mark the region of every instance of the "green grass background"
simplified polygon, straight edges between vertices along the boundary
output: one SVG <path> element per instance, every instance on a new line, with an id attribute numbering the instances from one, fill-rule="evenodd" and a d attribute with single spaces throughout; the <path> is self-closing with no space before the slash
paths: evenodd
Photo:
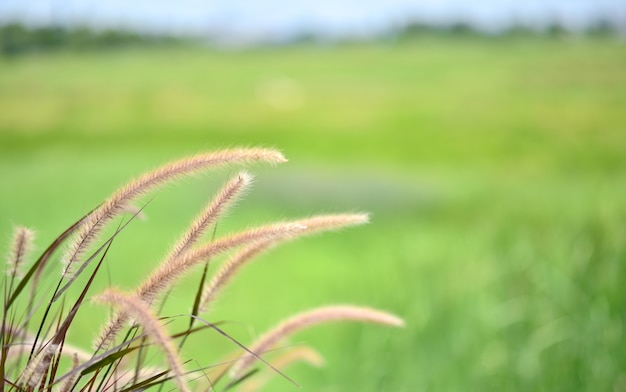
<path id="1" fill-rule="evenodd" d="M 235 146 L 272 146 L 281 149 L 291 162 L 276 167 L 252 166 L 258 180 L 249 195 L 218 225 L 217 234 L 264 222 L 322 212 L 371 211 L 371 225 L 301 240 L 275 250 L 244 271 L 206 318 L 234 320 L 226 330 L 244 343 L 292 312 L 328 303 L 362 303 L 393 311 L 406 319 L 407 328 L 399 330 L 369 325 L 323 326 L 297 335 L 291 342 L 314 345 L 329 362 L 322 371 L 298 365 L 287 372 L 309 391 L 515 390 L 626 390 L 625 318 L 626 296 L 626 52 L 623 42 L 611 39 L 478 39 L 450 38 L 379 44 L 308 46 L 219 52 L 197 47 L 82 53 L 61 52 L 0 59 L 0 233 L 4 250 L 14 224 L 24 224 L 38 229 L 38 249 L 131 177 L 168 160 L 196 152 Z M 98 289 L 109 283 L 130 289 L 154 267 L 180 232 L 234 167 L 171 185 L 158 192 L 146 210 L 148 221 L 133 223 L 114 244 Z M 186 355 L 209 363 L 234 346 L 209 332 L 186 347 Z M 82 312 L 70 340 L 87 348 L 107 310 L 90 304 Z M 187 313 L 198 273 L 191 275 L 168 300 L 169 313 Z M 289 391 L 295 387 L 277 376 L 268 390 Z"/>

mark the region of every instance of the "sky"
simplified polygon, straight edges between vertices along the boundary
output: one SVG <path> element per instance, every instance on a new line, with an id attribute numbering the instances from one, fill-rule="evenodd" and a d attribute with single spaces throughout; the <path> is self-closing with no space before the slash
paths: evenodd
<path id="1" fill-rule="evenodd" d="M 383 32 L 411 21 L 419 21 L 431 24 L 448 24 L 460 21 L 468 22 L 486 31 L 497 31 L 513 22 L 541 28 L 556 20 L 572 29 L 582 28 L 601 18 L 607 19 L 620 26 L 626 25 L 626 0 L 453 0 L 216 0 L 130 0 L 0 0 L 0 21 L 20 21 L 35 25 L 49 24 L 74 25 L 87 25 L 98 28 L 124 28 L 147 32 L 201 36 L 212 34 L 277 37 L 309 32 L 331 36 L 365 36 Z"/>

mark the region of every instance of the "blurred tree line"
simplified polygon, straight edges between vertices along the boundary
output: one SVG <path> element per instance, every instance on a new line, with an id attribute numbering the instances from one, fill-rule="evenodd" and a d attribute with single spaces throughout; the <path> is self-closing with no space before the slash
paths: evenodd
<path id="1" fill-rule="evenodd" d="M 109 30 L 97 31 L 86 27 L 66 28 L 57 26 L 27 27 L 17 22 L 0 26 L 0 53 L 6 56 L 10 56 L 30 52 L 63 49 L 86 50 L 113 48 L 142 45 L 169 45 L 181 43 L 183 39 L 174 37 L 150 35 L 127 31 L 117 30 Z"/>
<path id="2" fill-rule="evenodd" d="M 457 36 L 480 36 L 499 37 L 522 36 L 544 36 L 548 37 L 583 36 L 601 37 L 620 36 L 620 27 L 611 21 L 604 19 L 598 19 L 582 30 L 571 30 L 558 21 L 554 21 L 543 28 L 529 26 L 524 24 L 512 24 L 507 28 L 497 32 L 486 32 L 475 27 L 470 23 L 461 21 L 445 25 L 433 25 L 427 22 L 417 21 L 411 21 L 397 28 L 394 32 L 396 37 L 405 38 L 409 38 L 432 35 Z"/>
<path id="3" fill-rule="evenodd" d="M 197 41 L 197 38 L 144 34 L 127 30 L 94 30 L 87 27 L 75 27 L 71 28 L 56 26 L 28 27 L 19 23 L 0 24 L 0 56 L 12 56 L 24 53 L 62 49 L 77 50 L 94 50 L 135 46 L 177 45 L 186 42 Z M 419 21 L 412 21 L 394 28 L 378 37 L 370 38 L 374 40 L 386 40 L 391 39 L 408 40 L 425 36 L 479 36 L 490 37 L 535 36 L 563 37 L 575 35 L 598 36 L 619 36 L 624 30 L 609 21 L 600 19 L 583 31 L 571 31 L 556 21 L 542 30 L 519 24 L 514 24 L 507 29 L 496 33 L 488 33 L 475 27 L 469 23 L 459 22 L 446 25 L 435 25 Z M 313 32 L 299 32 L 287 40 L 281 40 L 280 44 L 291 44 L 312 43 L 320 39 L 319 35 Z M 209 36 L 203 39 L 206 44 L 220 41 Z"/>

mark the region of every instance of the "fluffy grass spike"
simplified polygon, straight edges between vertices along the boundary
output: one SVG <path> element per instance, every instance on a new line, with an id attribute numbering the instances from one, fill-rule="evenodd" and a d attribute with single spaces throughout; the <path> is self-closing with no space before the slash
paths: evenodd
<path id="1" fill-rule="evenodd" d="M 73 387 L 78 377 L 79 373 L 75 373 L 75 374 L 68 378 L 62 383 L 60 388 L 59 389 L 60 392 L 70 392 Z M 73 353 L 72 364 L 72 370 L 76 368 L 80 364 L 77 353 Z"/>
<path id="2" fill-rule="evenodd" d="M 198 240 L 206 231 L 208 227 L 212 224 L 230 207 L 240 198 L 245 190 L 253 180 L 253 176 L 245 171 L 242 171 L 227 183 L 223 187 L 200 214 L 196 218 L 174 247 L 168 258 L 168 263 L 177 257 L 181 256 L 185 251 L 195 244 Z"/>
<path id="3" fill-rule="evenodd" d="M 215 222 L 225 211 L 229 207 L 235 203 L 252 181 L 253 176 L 245 171 L 242 171 L 223 186 L 222 188 L 206 207 L 194 220 L 187 231 L 182 236 L 172 249 L 170 253 L 161 264 L 163 269 L 175 262 L 177 258 L 182 256 L 184 252 L 193 246 L 203 234 L 211 224 Z M 119 314 L 114 314 L 94 343 L 94 348 L 106 347 L 116 335 L 123 326 L 126 319 L 125 315 Z M 144 294 L 140 296 L 147 302 L 152 302 L 155 296 L 149 296 Z"/>
<path id="4" fill-rule="evenodd" d="M 147 304 L 151 304 L 158 295 L 169 288 L 193 267 L 221 253 L 249 243 L 293 235 L 299 231 L 306 229 L 306 227 L 297 222 L 282 222 L 247 230 L 215 241 L 198 248 L 190 250 L 171 262 L 162 263 L 136 290 L 136 297 Z M 126 319 L 124 315 L 118 314 L 114 319 L 107 323 L 94 343 L 94 347 L 98 349 L 110 344 L 122 327 Z"/>
<path id="5" fill-rule="evenodd" d="M 140 287 L 137 292 L 139 298 L 149 303 L 160 293 L 172 286 L 176 281 L 193 267 L 219 254 L 246 244 L 291 236 L 307 228 L 297 220 L 293 222 L 282 222 L 251 229 L 225 237 L 202 246 L 188 251 L 171 263 L 162 264 Z"/>
<path id="6" fill-rule="evenodd" d="M 257 161 L 263 161 L 271 163 L 279 163 L 287 161 L 280 152 L 270 149 L 253 148 L 255 149 L 233 149 L 201 154 L 167 164 L 153 171 L 147 173 L 123 186 L 91 213 L 82 223 L 76 235 L 70 243 L 63 258 L 64 266 L 63 275 L 71 275 L 72 267 L 98 235 L 105 224 L 127 207 L 128 203 L 143 194 L 157 187 L 186 175 L 192 174 L 205 169 L 236 163 L 245 163 Z"/>
<path id="7" fill-rule="evenodd" d="M 227 285 L 230 281 L 243 266 L 272 245 L 273 241 L 261 241 L 263 242 L 253 243 L 234 255 L 224 264 L 204 288 L 201 296 L 199 308 L 201 312 L 206 312 L 208 308 L 208 304 L 214 300 L 223 287 Z"/>
<path id="8" fill-rule="evenodd" d="M 18 226 L 14 230 L 11 246 L 7 259 L 7 274 L 10 276 L 21 276 L 21 268 L 29 254 L 32 249 L 32 245 L 34 241 L 34 231 L 28 228 L 22 226 Z"/>
<path id="9" fill-rule="evenodd" d="M 290 335 L 302 329 L 318 324 L 337 321 L 355 321 L 375 323 L 398 327 L 401 327 L 405 325 L 402 319 L 392 314 L 371 308 L 348 305 L 336 305 L 318 308 L 293 316 L 282 322 L 261 337 L 249 347 L 250 351 L 260 354 L 272 348 L 276 344 Z M 235 364 L 231 370 L 231 377 L 236 380 L 242 373 L 247 368 L 257 359 L 253 356 L 245 355 Z"/>
<path id="10" fill-rule="evenodd" d="M 225 263 L 206 286 L 203 291 L 200 303 L 200 310 L 205 313 L 209 303 L 215 299 L 219 292 L 236 274 L 242 267 L 251 261 L 258 255 L 272 246 L 277 243 L 286 240 L 294 239 L 304 235 L 316 233 L 322 231 L 338 229 L 349 226 L 364 224 L 370 220 L 368 214 L 335 214 L 333 215 L 321 215 L 297 221 L 305 228 L 294 235 L 278 239 L 258 242 L 250 245 L 235 255 Z"/>
<path id="11" fill-rule="evenodd" d="M 29 389 L 33 389 L 41 383 L 42 378 L 46 375 L 52 359 L 59 347 L 59 344 L 51 343 L 41 350 L 41 352 L 30 360 L 20 378 L 20 382 L 24 385 L 27 385 Z"/>
<path id="12" fill-rule="evenodd" d="M 188 392 L 189 390 L 183 378 L 184 370 L 175 348 L 170 338 L 158 320 L 144 303 L 135 297 L 123 293 L 114 289 L 110 288 L 93 299 L 97 302 L 107 303 L 115 306 L 135 319 L 143 328 L 147 335 L 153 339 L 157 345 L 161 347 L 165 354 L 170 368 L 173 374 L 177 385 L 180 391 Z"/>

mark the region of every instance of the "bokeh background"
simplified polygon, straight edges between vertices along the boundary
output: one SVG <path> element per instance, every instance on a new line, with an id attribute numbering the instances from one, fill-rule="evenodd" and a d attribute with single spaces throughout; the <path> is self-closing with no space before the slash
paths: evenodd
<path id="1" fill-rule="evenodd" d="M 310 391 L 518 390 L 626 390 L 625 318 L 626 300 L 626 6 L 623 1 L 470 2 L 466 1 L 348 1 L 171 2 L 17 1 L 0 2 L 0 235 L 3 254 L 14 224 L 37 228 L 39 250 L 126 180 L 168 160 L 201 151 L 237 146 L 269 146 L 281 149 L 291 162 L 276 167 L 252 166 L 256 186 L 217 227 L 218 234 L 269 221 L 323 212 L 370 211 L 373 221 L 367 226 L 310 238 L 280 247 L 245 270 L 206 317 L 211 320 L 231 320 L 224 329 L 245 343 L 290 313 L 328 303 L 365 304 L 393 311 L 406 319 L 407 327 L 399 330 L 369 325 L 328 325 L 299 334 L 290 342 L 315 346 L 328 360 L 323 370 L 297 365 L 286 372 Z M 146 209 L 147 220 L 135 222 L 115 241 L 98 289 L 110 284 L 130 289 L 155 266 L 192 217 L 236 167 L 184 181 L 159 191 Z M 86 348 L 107 311 L 95 305 L 84 308 L 69 340 Z M 210 333 L 185 349 L 185 354 L 205 365 L 234 346 Z M 199 276 L 195 273 L 170 296 L 167 308 L 174 314 L 186 313 Z M 290 391 L 295 387 L 277 376 L 267 390 Z"/>

